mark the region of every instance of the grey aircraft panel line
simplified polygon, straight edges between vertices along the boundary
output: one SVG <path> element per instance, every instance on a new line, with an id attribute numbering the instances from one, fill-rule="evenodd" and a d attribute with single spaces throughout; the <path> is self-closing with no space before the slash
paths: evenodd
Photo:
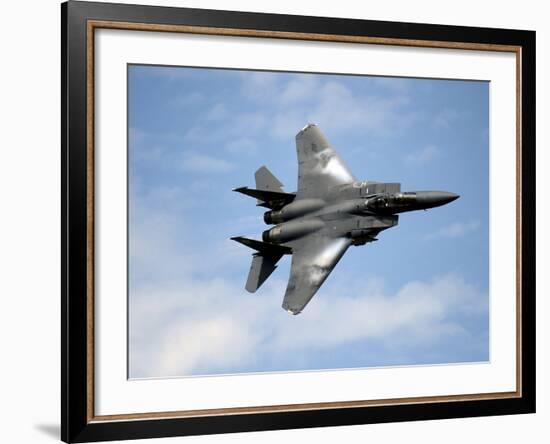
<path id="1" fill-rule="evenodd" d="M 285 255 L 292 255 L 290 276 L 282 304 L 283 309 L 294 315 L 299 314 L 314 296 L 350 246 L 360 246 L 378 240 L 376 236 L 382 231 L 398 225 L 399 213 L 438 207 L 456 200 L 459 196 L 451 192 L 437 191 L 420 191 L 402 192 L 400 183 L 385 183 L 370 181 L 358 181 L 316 125 L 309 123 L 296 136 L 296 145 L 298 164 L 298 190 L 292 193 L 285 192 L 282 184 L 264 165 L 255 172 L 256 189 L 242 187 L 232 190 L 257 199 L 257 205 L 270 209 L 264 215 L 264 223 L 273 226 L 263 232 L 261 241 L 238 236 L 232 239 L 254 250 L 252 262 L 245 287 L 251 293 L 256 292 L 277 267 L 277 262 Z"/>

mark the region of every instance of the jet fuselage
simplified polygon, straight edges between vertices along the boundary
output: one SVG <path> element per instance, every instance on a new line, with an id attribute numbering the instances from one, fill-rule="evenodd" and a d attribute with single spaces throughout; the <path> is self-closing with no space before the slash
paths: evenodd
<path id="1" fill-rule="evenodd" d="M 324 199 L 316 198 L 294 201 L 275 211 L 269 211 L 264 214 L 264 223 L 277 226 L 263 232 L 263 242 L 282 244 L 321 229 L 328 223 L 331 227 L 330 233 L 335 237 L 347 237 L 353 239 L 353 245 L 360 245 L 373 240 L 380 231 L 397 225 L 399 213 L 433 208 L 450 202 L 460 197 L 453 193 L 436 191 L 396 192 L 392 191 L 400 188 L 399 184 L 389 183 L 363 182 L 335 189 Z M 368 188 L 382 192 L 368 194 Z"/>

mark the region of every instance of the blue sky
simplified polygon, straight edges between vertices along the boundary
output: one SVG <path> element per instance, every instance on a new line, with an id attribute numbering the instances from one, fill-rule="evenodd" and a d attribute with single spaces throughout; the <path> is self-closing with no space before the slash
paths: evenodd
<path id="1" fill-rule="evenodd" d="M 128 70 L 129 184 L 129 377 L 155 377 L 449 363 L 489 360 L 488 324 L 488 122 L 489 84 L 485 82 L 268 72 L 130 65 Z M 444 190 L 460 194 L 462 198 L 442 208 L 400 215 L 399 225 L 380 234 L 378 242 L 350 249 L 301 315 L 291 316 L 280 308 L 289 272 L 290 258 L 283 258 L 277 270 L 255 295 L 244 291 L 252 251 L 228 239 L 238 234 L 259 238 L 265 228 L 262 209 L 253 200 L 230 190 L 238 186 L 254 186 L 254 171 L 264 164 L 293 192 L 296 187 L 297 166 L 294 136 L 308 122 L 317 123 L 358 179 L 402 183 L 402 190 Z"/>

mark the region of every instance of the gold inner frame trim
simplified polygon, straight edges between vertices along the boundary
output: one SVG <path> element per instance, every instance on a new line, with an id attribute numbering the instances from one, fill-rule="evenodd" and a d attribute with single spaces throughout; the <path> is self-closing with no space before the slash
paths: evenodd
<path id="1" fill-rule="evenodd" d="M 139 23 L 95 20 L 87 20 L 87 27 L 87 217 L 87 423 L 170 418 L 176 418 L 298 411 L 413 404 L 518 398 L 522 396 L 521 300 L 521 262 L 522 246 L 521 237 L 522 217 L 521 210 L 522 194 L 521 190 L 522 118 L 521 100 L 522 96 L 521 60 L 522 46 L 479 43 L 439 41 L 307 33 L 193 26 Z M 140 31 L 188 33 L 192 34 L 315 41 L 328 42 L 370 44 L 430 48 L 455 49 L 514 53 L 516 57 L 516 391 L 442 396 L 432 396 L 352 401 L 342 401 L 315 403 L 223 408 L 161 412 L 150 412 L 95 416 L 94 411 L 94 220 L 94 31 L 99 28 Z"/>

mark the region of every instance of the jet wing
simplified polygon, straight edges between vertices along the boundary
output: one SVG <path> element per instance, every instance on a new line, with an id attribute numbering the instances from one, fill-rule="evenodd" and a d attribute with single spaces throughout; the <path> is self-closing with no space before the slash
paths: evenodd
<path id="1" fill-rule="evenodd" d="M 298 173 L 298 184 L 297 199 L 308 198 L 323 198 L 329 189 L 335 186 L 351 183 L 356 181 L 356 179 L 340 157 L 333 148 L 315 124 L 309 124 L 296 135 L 296 145 L 299 168 Z"/>
<path id="2" fill-rule="evenodd" d="M 293 250 L 290 277 L 282 305 L 284 309 L 295 315 L 301 312 L 318 290 L 351 244 L 351 238 L 331 238 L 321 231 L 312 234 L 289 244 Z"/>

